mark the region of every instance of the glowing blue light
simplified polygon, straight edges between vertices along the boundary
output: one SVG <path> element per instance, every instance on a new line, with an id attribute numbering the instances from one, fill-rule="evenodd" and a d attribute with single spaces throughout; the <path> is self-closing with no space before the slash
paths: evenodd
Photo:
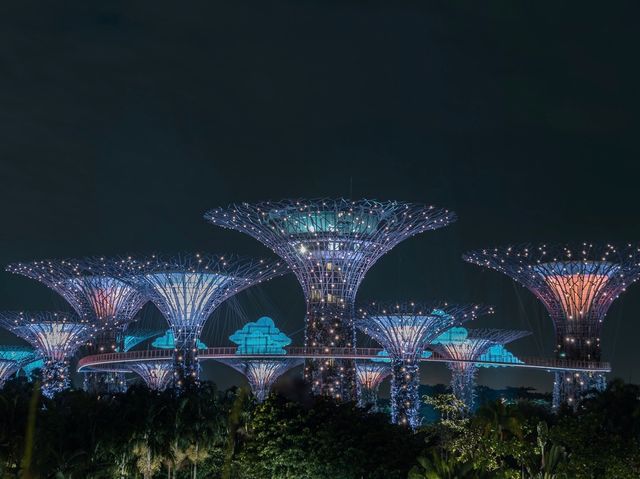
<path id="1" fill-rule="evenodd" d="M 231 341 L 238 345 L 236 354 L 273 354 L 282 355 L 286 354 L 284 347 L 291 344 L 291 339 L 277 328 L 271 318 L 264 316 L 255 321 L 248 323 L 229 337 Z"/>
<path id="2" fill-rule="evenodd" d="M 478 359 L 481 361 L 490 361 L 496 363 L 500 363 L 523 364 L 523 362 L 515 356 L 502 345 L 500 344 L 489 347 L 488 351 L 481 355 Z M 505 365 L 501 364 L 477 363 L 476 366 L 481 367 L 504 367 Z"/>
<path id="3" fill-rule="evenodd" d="M 44 366 L 44 360 L 40 359 L 36 359 L 38 360 L 32 361 L 23 366 L 22 369 L 24 372 L 28 380 L 31 381 L 33 378 L 33 374 L 36 369 L 42 369 Z"/>
<path id="4" fill-rule="evenodd" d="M 33 350 L 27 347 L 19 346 L 0 346 L 0 359 L 8 360 L 12 360 L 18 362 L 18 363 L 29 360 L 35 356 L 35 354 Z"/>
<path id="5" fill-rule="evenodd" d="M 391 361 L 389 354 L 386 350 L 384 350 L 377 353 L 378 358 L 373 358 L 369 360 L 373 362 L 386 363 L 390 363 Z M 426 359 L 430 358 L 432 356 L 432 352 L 427 350 L 426 350 L 422 352 L 421 358 Z"/>
<path id="6" fill-rule="evenodd" d="M 134 334 L 126 335 L 124 339 L 124 351 L 127 352 L 146 340 L 159 335 L 163 333 L 160 331 L 138 331 Z"/>
<path id="7" fill-rule="evenodd" d="M 168 329 L 163 336 L 160 337 L 153 341 L 152 346 L 156 348 L 163 349 L 175 349 L 175 340 L 174 335 L 172 329 Z M 202 341 L 198 340 L 197 344 L 199 349 L 207 349 L 207 347 Z"/>
<path id="8" fill-rule="evenodd" d="M 430 344 L 460 344 L 464 343 L 467 339 L 468 335 L 468 330 L 463 327 L 453 327 L 440 335 Z"/>

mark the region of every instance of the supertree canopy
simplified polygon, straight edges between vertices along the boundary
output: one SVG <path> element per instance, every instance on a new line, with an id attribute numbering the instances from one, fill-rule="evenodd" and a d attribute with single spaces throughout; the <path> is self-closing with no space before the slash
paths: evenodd
<path id="1" fill-rule="evenodd" d="M 277 379 L 288 370 L 303 363 L 304 359 L 294 358 L 284 358 L 254 359 L 230 358 L 218 359 L 218 361 L 233 368 L 245 376 L 255 397 L 258 402 L 262 402 L 268 396 L 272 386 Z"/>
<path id="2" fill-rule="evenodd" d="M 494 347 L 503 345 L 530 334 L 526 331 L 491 329 L 468 329 L 461 327 L 455 327 L 443 333 L 434 340 L 429 347 L 444 357 L 453 360 L 447 364 L 451 372 L 451 386 L 453 394 L 464 403 L 468 411 L 472 411 L 474 407 L 474 400 L 475 378 L 477 371 L 477 365 L 476 361 L 488 359 L 485 355 Z M 506 356 L 502 355 L 488 360 L 497 361 L 506 359 Z"/>
<path id="3" fill-rule="evenodd" d="M 4 327 L 31 344 L 45 360 L 42 370 L 43 394 L 50 397 L 70 386 L 69 360 L 81 346 L 91 339 L 95 332 L 95 326 L 87 322 L 82 321 L 74 315 L 61 312 L 0 312 L 0 324 Z"/>
<path id="4" fill-rule="evenodd" d="M 558 358 L 582 361 L 601 361 L 600 337 L 603 321 L 611 304 L 628 286 L 640 278 L 640 247 L 631 245 L 616 246 L 609 244 L 603 246 L 583 243 L 578 245 L 552 246 L 543 245 L 537 246 L 525 245 L 476 251 L 463 255 L 466 261 L 499 271 L 509 276 L 527 288 L 542 301 L 551 316 L 556 332 L 556 353 Z M 554 385 L 554 408 L 565 402 L 575 405 L 582 394 L 594 387 L 600 389 L 606 384 L 602 373 L 591 373 L 557 372 Z"/>
<path id="5" fill-rule="evenodd" d="M 212 256 L 196 254 L 189 254 L 166 258 L 154 256 L 144 260 L 129 259 L 121 261 L 123 279 L 143 291 L 158 308 L 167 320 L 173 331 L 175 342 L 175 368 L 174 375 L 175 385 L 180 388 L 187 387 L 198 380 L 199 371 L 197 342 L 205 322 L 214 310 L 225 300 L 243 290 L 258 283 L 284 274 L 287 270 L 282 263 L 262 260 L 244 259 L 232 256 Z"/>
<path id="6" fill-rule="evenodd" d="M 379 258 L 403 240 L 418 233 L 443 227 L 455 220 L 455 215 L 447 210 L 418 204 L 364 200 L 354 201 L 346 199 L 300 199 L 252 204 L 238 204 L 210 210 L 204 217 L 215 225 L 243 232 L 257 239 L 284 259 L 294 272 L 302 287 L 306 302 L 306 321 L 305 346 L 323 348 L 355 348 L 355 329 L 353 323 L 355 297 L 359 286 L 367 272 Z M 356 388 L 354 363 L 350 360 L 323 359 L 306 361 L 305 378 L 310 381 L 314 392 L 348 400 L 355 396 Z"/>
<path id="7" fill-rule="evenodd" d="M 135 288 L 117 279 L 116 270 L 110 260 L 103 258 L 89 258 L 81 260 L 76 259 L 66 260 L 45 260 L 7 265 L 7 271 L 25 276 L 41 282 L 65 298 L 81 319 L 94 323 L 97 329 L 92 348 L 95 352 L 113 352 L 123 349 L 123 330 L 148 300 Z M 85 378 L 87 388 L 96 392 L 114 392 L 121 391 L 125 385 L 123 374 L 115 373 L 89 373 Z"/>
<path id="8" fill-rule="evenodd" d="M 389 364 L 381 361 L 356 361 L 356 375 L 358 386 L 358 404 L 362 407 L 370 407 L 373 412 L 377 411 L 378 391 L 380 385 L 385 378 L 391 374 L 391 368 Z"/>
<path id="9" fill-rule="evenodd" d="M 173 375 L 173 364 L 169 361 L 142 361 L 138 362 L 133 362 L 127 365 L 127 368 L 141 377 L 149 389 L 160 391 L 164 390 L 171 382 Z"/>
<path id="10" fill-rule="evenodd" d="M 392 379 L 391 392 L 392 422 L 416 428 L 420 425 L 418 388 L 419 384 L 419 360 L 426 346 L 443 332 L 457 324 L 473 319 L 479 315 L 492 312 L 491 308 L 477 305 L 432 305 L 413 303 L 384 305 L 374 303 L 369 306 L 359 308 L 356 326 L 381 344 L 389 354 L 391 358 Z"/>

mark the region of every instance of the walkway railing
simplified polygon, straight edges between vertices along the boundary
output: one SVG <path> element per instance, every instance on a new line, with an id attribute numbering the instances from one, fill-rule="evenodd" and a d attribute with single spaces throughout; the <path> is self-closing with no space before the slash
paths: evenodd
<path id="1" fill-rule="evenodd" d="M 484 356 L 482 361 L 454 359 L 447 358 L 434 352 L 429 358 L 420 358 L 420 362 L 440 362 L 475 363 L 479 365 L 498 367 L 514 367 L 555 371 L 598 372 L 611 372 L 610 364 L 605 362 L 581 361 L 564 359 L 525 357 L 506 359 L 502 355 L 490 356 Z M 117 369 L 118 365 L 133 362 L 161 360 L 159 361 L 171 360 L 173 356 L 173 350 L 154 349 L 114 353 L 106 353 L 83 357 L 78 364 L 78 370 Z M 389 357 L 379 355 L 383 350 L 379 348 L 323 348 L 287 347 L 286 352 L 286 357 L 312 359 L 326 358 L 363 360 L 368 359 L 385 360 Z M 198 357 L 204 359 L 244 358 L 248 359 L 271 358 L 283 357 L 281 350 L 267 351 L 263 348 L 244 349 L 242 354 L 238 354 L 237 347 L 216 347 L 199 350 Z"/>

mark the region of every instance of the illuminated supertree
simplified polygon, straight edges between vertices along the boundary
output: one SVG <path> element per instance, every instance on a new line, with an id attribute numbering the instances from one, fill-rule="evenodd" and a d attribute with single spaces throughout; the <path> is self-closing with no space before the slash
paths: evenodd
<path id="1" fill-rule="evenodd" d="M 20 370 L 20 365 L 17 361 L 13 360 L 5 359 L 0 359 L 0 388 L 2 388 L 5 382 L 8 378 Z"/>
<path id="2" fill-rule="evenodd" d="M 392 423 L 407 425 L 414 429 L 420 425 L 418 388 L 419 384 L 419 359 L 428 344 L 446 330 L 467 320 L 473 319 L 478 315 L 491 312 L 491 308 L 474 305 L 440 305 L 436 306 L 413 303 L 385 305 L 374 304 L 359 309 L 359 318 L 356 322 L 356 326 L 383 346 L 391 357 L 392 380 L 391 389 Z"/>
<path id="3" fill-rule="evenodd" d="M 8 373 L 3 379 L 2 374 L 3 369 L 0 366 L 0 387 L 4 380 L 6 380 L 11 374 L 16 373 L 21 369 L 35 360 L 36 355 L 33 349 L 27 346 L 9 345 L 0 345 L 0 360 L 8 362 L 5 364 L 6 371 L 14 362 L 17 366 L 17 370 L 13 371 L 13 373 Z"/>
<path id="4" fill-rule="evenodd" d="M 557 358 L 596 362 L 601 360 L 600 337 L 603 321 L 611 304 L 628 286 L 640 278 L 640 247 L 630 245 L 618 246 L 610 245 L 600 246 L 584 243 L 573 246 L 522 246 L 480 250 L 463 255 L 466 261 L 502 272 L 530 290 L 546 307 L 554 324 L 556 335 L 556 350 Z M 577 372 L 558 372 L 555 376 L 553 402 L 555 409 L 563 402 L 575 407 L 582 394 L 592 389 L 603 389 L 607 383 L 602 373 Z"/>
<path id="5" fill-rule="evenodd" d="M 292 269 L 302 287 L 306 302 L 305 347 L 335 348 L 355 348 L 356 335 L 353 322 L 355 296 L 365 275 L 378 259 L 403 240 L 418 233 L 443 227 L 455 220 L 455 215 L 447 210 L 424 205 L 396 202 L 382 202 L 366 200 L 353 201 L 345 199 L 301 199 L 253 204 L 238 204 L 210 210 L 204 216 L 214 225 L 239 231 L 254 237 L 283 258 Z M 356 389 L 354 362 L 350 360 L 318 359 L 306 361 L 305 377 L 311 384 L 314 392 L 348 400 L 355 397 Z"/>
<path id="6" fill-rule="evenodd" d="M 127 368 L 141 377 L 149 389 L 160 391 L 164 390 L 171 382 L 173 378 L 173 364 L 169 361 L 142 361 L 128 364 Z"/>
<path id="7" fill-rule="evenodd" d="M 174 371 L 175 385 L 179 388 L 186 387 L 198 381 L 199 370 L 197 342 L 205 322 L 217 307 L 228 298 L 251 286 L 286 273 L 286 268 L 279 262 L 245 259 L 232 256 L 218 257 L 194 254 L 165 258 L 154 256 L 141 261 L 129 259 L 120 261 L 122 279 L 140 289 L 158 308 L 171 326 L 175 340 Z"/>
<path id="8" fill-rule="evenodd" d="M 34 279 L 44 284 L 65 298 L 82 320 L 96 324 L 96 336 L 91 348 L 95 353 L 106 352 L 114 352 L 123 348 L 123 330 L 131 322 L 147 300 L 137 289 L 117 279 L 117 270 L 110 261 L 104 258 L 91 258 L 82 260 L 48 260 L 11 264 L 6 267 L 7 271 Z M 118 373 L 89 373 L 85 378 L 85 386 L 96 393 L 122 391 L 126 384 L 123 375 Z"/>
<path id="9" fill-rule="evenodd" d="M 0 324 L 4 327 L 31 344 L 45 360 L 42 368 L 43 394 L 50 397 L 59 392 L 70 387 L 70 380 L 69 361 L 80 347 L 90 340 L 95 333 L 95 326 L 87 322 L 83 322 L 73 314 L 58 312 L 0 312 Z"/>
<path id="10" fill-rule="evenodd" d="M 380 385 L 385 378 L 391 374 L 391 368 L 388 363 L 371 361 L 356 361 L 356 375 L 358 387 L 358 404 L 362 407 L 370 407 L 373 412 L 377 411 L 378 391 Z"/>
<path id="11" fill-rule="evenodd" d="M 497 329 L 470 329 L 455 327 L 443 333 L 432 342 L 429 347 L 440 355 L 452 360 L 448 365 L 451 372 L 451 386 L 453 394 L 464 403 L 466 411 L 473 411 L 475 404 L 475 379 L 478 365 L 476 361 L 480 360 L 493 346 L 501 346 L 530 334 L 526 331 L 503 330 Z M 504 360 L 507 356 L 503 356 L 490 359 L 494 361 Z"/>
<path id="12" fill-rule="evenodd" d="M 258 402 L 263 402 L 268 395 L 274 382 L 283 374 L 290 369 L 303 363 L 304 359 L 292 358 L 251 359 L 233 358 L 227 359 L 218 359 L 218 361 L 233 368 L 245 376 L 250 386 L 252 392 Z"/>

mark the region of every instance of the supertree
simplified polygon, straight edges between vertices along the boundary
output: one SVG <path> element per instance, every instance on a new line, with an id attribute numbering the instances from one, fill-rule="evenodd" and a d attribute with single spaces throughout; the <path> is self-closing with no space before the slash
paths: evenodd
<path id="1" fill-rule="evenodd" d="M 286 273 L 286 267 L 279 262 L 239 258 L 234 256 L 213 256 L 197 254 L 186 254 L 168 258 L 155 256 L 142 260 L 127 259 L 119 261 L 122 279 L 143 291 L 161 312 L 168 322 L 173 331 L 175 342 L 174 362 L 175 366 L 174 377 L 175 385 L 179 388 L 185 388 L 197 382 L 199 374 L 197 342 L 205 322 L 217 307 L 228 298 L 251 286 Z"/>
<path id="2" fill-rule="evenodd" d="M 45 360 L 42 370 L 43 394 L 50 397 L 59 392 L 70 387 L 70 381 L 69 360 L 81 346 L 91 339 L 95 332 L 95 325 L 82 321 L 74 315 L 62 312 L 0 312 L 0 324 L 4 327 L 31 344 Z"/>
<path id="3" fill-rule="evenodd" d="M 303 363 L 304 359 L 294 358 L 284 358 L 254 359 L 232 358 L 218 359 L 216 360 L 233 368 L 245 376 L 250 386 L 252 392 L 258 402 L 263 402 L 268 395 L 274 382 L 283 374 L 290 369 Z"/>
<path id="4" fill-rule="evenodd" d="M 555 352 L 558 358 L 579 361 L 599 362 L 601 358 L 600 337 L 603 321 L 611 304 L 628 286 L 640 278 L 640 247 L 631 245 L 597 245 L 584 243 L 575 245 L 553 246 L 542 245 L 536 246 L 527 245 L 481 250 L 464 254 L 465 261 L 502 272 L 530 290 L 546 307 L 554 324 L 556 335 Z M 573 372 L 555 373 L 553 401 L 554 409 L 564 402 L 575 407 L 584 393 L 592 389 L 603 389 L 607 383 L 602 373 Z"/>
<path id="5" fill-rule="evenodd" d="M 8 359 L 0 359 L 0 388 L 2 388 L 5 382 L 8 378 L 20 370 L 20 365 L 17 361 Z"/>
<path id="6" fill-rule="evenodd" d="M 254 237 L 283 258 L 295 274 L 303 290 L 306 302 L 305 346 L 323 348 L 354 348 L 357 341 L 354 325 L 354 303 L 358 289 L 365 275 L 378 259 L 403 240 L 418 233 L 443 227 L 456 220 L 454 213 L 440 208 L 418 204 L 364 200 L 355 201 L 341 199 L 303 199 L 251 204 L 242 203 L 208 211 L 204 217 L 214 225 L 239 231 Z M 316 359 L 307 361 L 304 373 L 314 392 L 348 400 L 356 395 L 355 366 L 352 360 Z"/>
<path id="7" fill-rule="evenodd" d="M 95 352 L 112 352 L 123 349 L 123 330 L 131 322 L 147 300 L 137 289 L 125 283 L 117 278 L 117 270 L 109 260 L 100 257 L 80 260 L 76 259 L 66 260 L 45 260 L 26 263 L 15 263 L 7 266 L 7 271 L 25 276 L 39 281 L 58 293 L 71 305 L 81 319 L 96 324 L 96 336 L 91 348 Z M 96 392 L 120 392 L 125 386 L 124 376 L 119 373 L 89 373 L 85 378 L 85 387 Z"/>
<path id="8" fill-rule="evenodd" d="M 149 389 L 160 391 L 164 390 L 171 382 L 173 377 L 173 365 L 171 361 L 142 361 L 138 362 L 133 362 L 127 365 L 127 368 L 141 377 Z"/>
<path id="9" fill-rule="evenodd" d="M 385 378 L 391 374 L 391 368 L 389 364 L 385 362 L 360 360 L 356 362 L 356 375 L 358 387 L 358 404 L 362 407 L 370 407 L 373 412 L 377 411 L 378 391 L 380 385 Z"/>
<path id="10" fill-rule="evenodd" d="M 0 345 L 0 360 L 7 362 L 5 366 L 7 372 L 12 364 L 12 362 L 16 364 L 17 368 L 13 373 L 7 373 L 3 380 L 2 375 L 2 368 L 0 368 L 0 386 L 7 377 L 11 376 L 11 374 L 19 372 L 19 370 L 29 364 L 36 359 L 36 355 L 33 349 L 27 346 L 11 345 Z"/>
<path id="11" fill-rule="evenodd" d="M 461 327 L 455 327 L 438 336 L 429 346 L 434 351 L 444 357 L 451 360 L 448 364 L 451 374 L 451 388 L 454 395 L 464 403 L 466 411 L 473 411 L 475 404 L 475 379 L 478 366 L 476 362 L 492 348 L 497 345 L 501 346 L 530 334 L 526 331 L 491 329 L 468 329 Z M 492 358 L 498 360 L 504 358 Z"/>
<path id="12" fill-rule="evenodd" d="M 420 425 L 418 388 L 419 384 L 419 360 L 426 346 L 447 329 L 482 314 L 492 312 L 491 308 L 475 305 L 432 305 L 415 303 L 395 304 L 373 304 L 359 308 L 356 326 L 383 346 L 390 356 L 391 360 L 392 377 L 391 390 L 392 422 L 416 429 Z"/>

